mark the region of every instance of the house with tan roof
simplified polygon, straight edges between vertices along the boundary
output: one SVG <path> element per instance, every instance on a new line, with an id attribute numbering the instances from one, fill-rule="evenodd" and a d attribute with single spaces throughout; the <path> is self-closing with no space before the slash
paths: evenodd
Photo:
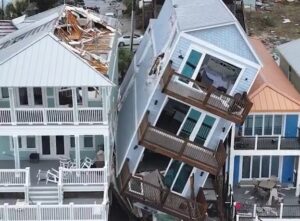
<path id="1" fill-rule="evenodd" d="M 229 178 L 235 200 L 242 206 L 250 202 L 258 207 L 256 215 L 260 217 L 269 216 L 266 211 L 259 209 L 264 206 L 270 206 L 275 215 L 271 220 L 280 220 L 286 216 L 291 216 L 294 218 L 300 218 L 296 211 L 299 207 L 286 206 L 283 202 L 293 205 L 299 204 L 297 198 L 300 192 L 300 176 L 296 174 L 300 174 L 300 142 L 298 136 L 300 105 L 300 95 L 294 86 L 288 79 L 269 53 L 260 40 L 252 38 L 251 42 L 263 65 L 249 92 L 249 98 L 253 104 L 252 108 L 243 125 L 239 125 L 232 129 L 232 133 Z M 275 205 L 282 205 L 282 211 L 274 206 Z M 285 212 L 290 209 L 289 213 Z M 253 210 L 253 206 L 249 210 Z M 248 201 L 245 202 L 246 197 Z"/>

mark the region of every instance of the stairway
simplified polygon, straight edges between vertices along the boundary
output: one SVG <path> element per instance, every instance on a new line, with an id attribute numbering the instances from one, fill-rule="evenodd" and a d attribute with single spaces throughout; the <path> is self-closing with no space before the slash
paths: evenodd
<path id="1" fill-rule="evenodd" d="M 58 187 L 56 186 L 35 186 L 29 188 L 29 199 L 31 204 L 36 204 L 39 202 L 42 204 L 58 204 Z"/>

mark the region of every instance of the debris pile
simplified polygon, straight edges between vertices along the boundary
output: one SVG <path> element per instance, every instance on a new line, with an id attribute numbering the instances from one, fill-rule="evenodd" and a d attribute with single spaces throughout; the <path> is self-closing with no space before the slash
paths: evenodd
<path id="1" fill-rule="evenodd" d="M 66 6 L 65 10 L 59 21 L 58 25 L 56 27 L 54 32 L 57 37 L 64 42 L 66 47 L 67 47 L 74 52 L 79 55 L 89 63 L 95 69 L 103 74 L 107 74 L 108 68 L 108 64 L 113 42 L 117 29 L 110 26 L 105 21 L 95 14 L 87 10 L 81 8 L 73 7 Z"/>

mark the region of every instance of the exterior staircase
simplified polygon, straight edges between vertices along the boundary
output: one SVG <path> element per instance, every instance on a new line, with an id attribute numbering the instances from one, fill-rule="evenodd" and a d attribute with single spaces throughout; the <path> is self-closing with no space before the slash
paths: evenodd
<path id="1" fill-rule="evenodd" d="M 58 187 L 56 186 L 35 186 L 29 188 L 29 199 L 31 204 L 36 204 L 39 202 L 42 204 L 58 204 L 59 200 L 58 199 Z"/>

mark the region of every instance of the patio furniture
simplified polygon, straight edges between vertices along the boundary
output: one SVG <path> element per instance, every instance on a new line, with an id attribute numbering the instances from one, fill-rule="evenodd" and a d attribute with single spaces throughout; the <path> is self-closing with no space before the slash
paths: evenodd
<path id="1" fill-rule="evenodd" d="M 49 171 L 44 171 L 39 169 L 36 177 L 38 178 L 37 184 L 40 184 L 38 183 L 42 180 L 46 180 L 47 178 L 47 172 Z"/>
<path id="2" fill-rule="evenodd" d="M 69 168 L 70 166 L 70 159 L 65 158 L 61 158 L 59 159 L 60 167 L 66 168 Z"/>
<path id="3" fill-rule="evenodd" d="M 58 183 L 58 181 L 59 177 L 55 174 L 49 170 L 47 172 L 46 184 L 48 184 L 48 182 L 57 183 Z"/>
<path id="4" fill-rule="evenodd" d="M 37 153 L 32 153 L 29 155 L 30 163 L 38 163 L 40 158 L 39 159 L 39 154 Z"/>
<path id="5" fill-rule="evenodd" d="M 276 182 L 273 180 L 264 180 L 260 182 L 258 186 L 261 188 L 270 190 L 276 186 Z"/>
<path id="6" fill-rule="evenodd" d="M 85 158 L 82 164 L 81 163 L 81 168 L 91 168 L 91 167 L 94 163 L 94 161 L 88 157 L 85 157 Z"/>

